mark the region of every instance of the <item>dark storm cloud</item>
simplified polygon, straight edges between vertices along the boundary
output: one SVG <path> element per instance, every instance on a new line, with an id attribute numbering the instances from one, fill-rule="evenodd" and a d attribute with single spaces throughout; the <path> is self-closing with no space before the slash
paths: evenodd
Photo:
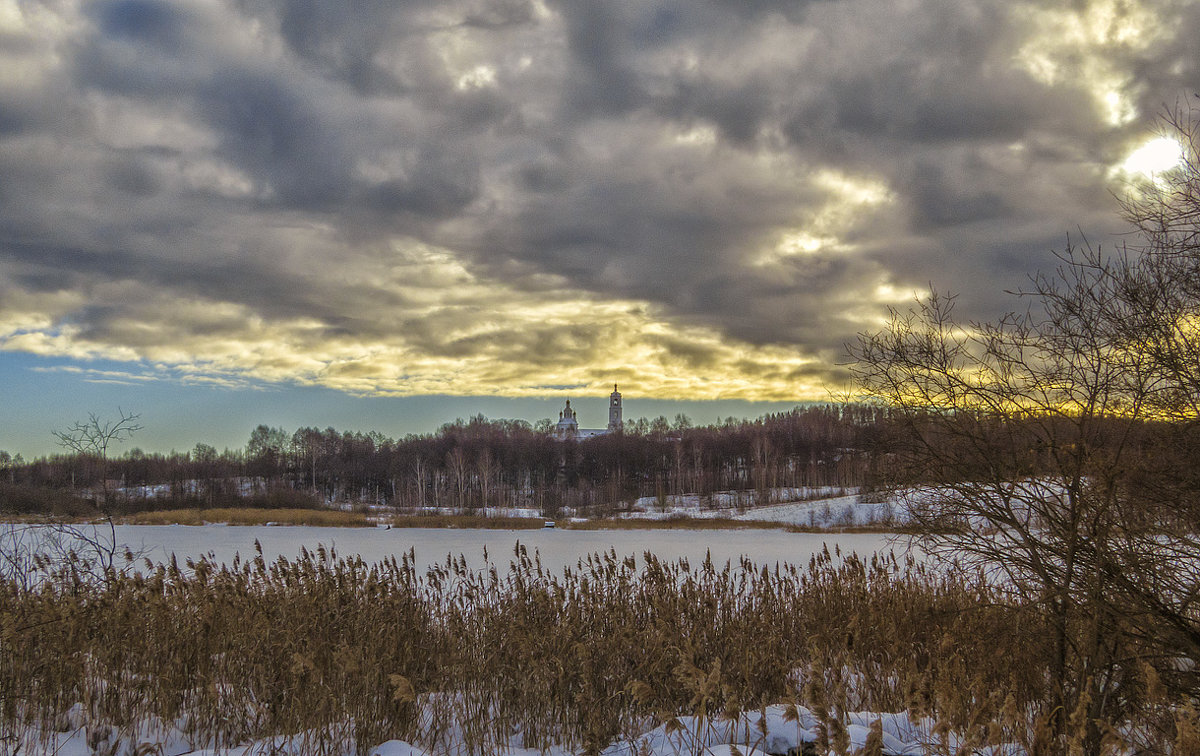
<path id="1" fill-rule="evenodd" d="M 420 94 L 429 84 L 431 58 L 427 57 L 429 35 L 457 27 L 497 32 L 531 23 L 534 19 L 534 4 L 526 0 L 417 0 L 401 3 L 390 0 L 359 0 L 333 4 L 319 0 L 240 0 L 236 3 L 245 16 L 275 28 L 289 50 L 307 63 L 318 67 L 327 76 L 347 83 L 362 93 L 385 94 Z M 396 70 L 380 63 L 380 54 L 402 48 L 405 65 Z"/>
<path id="2" fill-rule="evenodd" d="M 657 104 L 657 111 L 676 121 L 705 120 L 716 124 L 725 138 L 739 145 L 751 147 L 772 108 L 776 95 L 770 81 L 760 77 L 734 83 L 706 78 L 674 82 L 674 92 Z"/>
<path id="3" fill-rule="evenodd" d="M 97 3 L 91 10 L 98 22 L 99 30 L 103 35 L 117 39 L 127 39 L 135 43 L 167 48 L 177 46 L 185 35 L 187 18 L 171 3 L 154 0 L 119 0 L 115 2 Z"/>
<path id="4" fill-rule="evenodd" d="M 0 268 L 10 302 L 54 301 L 41 312 L 0 309 L 0 325 L 15 333 L 38 321 L 102 348 L 146 348 L 157 332 L 186 342 L 188 323 L 167 318 L 172 300 L 230 308 L 215 321 L 196 320 L 192 335 L 236 342 L 239 317 L 289 355 L 271 364 L 339 359 L 338 377 L 375 378 L 380 389 L 405 390 L 338 350 L 404 349 L 405 359 L 486 361 L 490 375 L 515 375 L 566 360 L 581 364 L 616 339 L 692 372 L 741 370 L 747 380 L 768 375 L 762 361 L 733 355 L 713 341 L 787 348 L 808 362 L 776 366 L 769 380 L 810 384 L 835 375 L 842 344 L 915 288 L 962 291 L 963 315 L 991 315 L 1076 227 L 1101 240 L 1120 228 L 1110 194 L 1120 188 L 1112 169 L 1149 130 L 1155 112 L 1196 89 L 1200 12 L 1194 4 L 922 0 L 889 4 L 860 0 L 413 0 L 119 1 L 32 3 L 17 25 L 0 29 L 0 71 L 0 106 Z M 621 328 L 659 330 L 629 337 Z"/>
<path id="5" fill-rule="evenodd" d="M 645 99 L 641 81 L 631 65 L 635 56 L 636 29 L 630 27 L 621 16 L 621 5 L 600 0 L 570 0 L 560 6 L 567 32 L 567 39 L 572 58 L 569 85 L 564 92 L 564 98 L 570 107 L 587 113 L 595 111 L 611 115 L 627 112 Z"/>

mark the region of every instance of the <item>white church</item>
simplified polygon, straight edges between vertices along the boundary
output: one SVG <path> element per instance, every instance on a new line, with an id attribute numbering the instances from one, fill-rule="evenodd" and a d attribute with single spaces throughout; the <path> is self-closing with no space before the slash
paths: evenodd
<path id="1" fill-rule="evenodd" d="M 604 429 L 586 429 L 580 428 L 575 413 L 568 398 L 565 408 L 560 413 L 560 419 L 554 427 L 552 432 L 555 438 L 560 440 L 575 439 L 585 439 L 620 431 L 622 427 L 622 399 L 615 383 L 614 390 L 610 395 L 608 427 Z"/>

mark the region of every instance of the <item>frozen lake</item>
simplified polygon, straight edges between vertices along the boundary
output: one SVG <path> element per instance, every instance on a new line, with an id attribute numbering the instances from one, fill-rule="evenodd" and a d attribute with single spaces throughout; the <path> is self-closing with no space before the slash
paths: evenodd
<path id="1" fill-rule="evenodd" d="M 545 568 L 557 573 L 592 553 L 614 550 L 619 557 L 634 556 L 640 561 L 646 551 L 670 562 L 684 557 L 695 567 L 710 553 L 714 563 L 737 562 L 744 554 L 757 564 L 792 563 L 802 567 L 828 544 L 829 552 L 855 553 L 868 558 L 873 553 L 895 549 L 898 559 L 907 545 L 907 539 L 887 534 L 791 533 L 780 530 L 632 530 L 594 531 L 554 529 L 514 531 L 509 530 L 337 528 L 290 526 L 125 526 L 117 526 L 117 541 L 144 552 L 153 562 L 166 561 L 173 552 L 182 564 L 185 558 L 211 554 L 220 562 L 230 562 L 236 554 L 252 558 L 257 539 L 268 562 L 280 556 L 293 560 L 303 547 L 313 551 L 319 544 L 334 548 L 340 556 L 360 555 L 368 564 L 414 549 L 419 567 L 445 561 L 448 555 L 465 556 L 469 563 L 482 567 L 485 547 L 491 563 L 504 568 L 512 558 L 517 543 L 525 545 L 531 558 L 536 550 Z"/>

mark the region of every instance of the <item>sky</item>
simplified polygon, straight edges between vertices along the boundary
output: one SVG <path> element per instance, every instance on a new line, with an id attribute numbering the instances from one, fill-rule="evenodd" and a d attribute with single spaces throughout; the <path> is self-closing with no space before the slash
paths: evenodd
<path id="1" fill-rule="evenodd" d="M 628 417 L 687 414 L 702 422 L 828 400 L 848 389 L 845 345 L 930 288 L 957 294 L 962 318 L 990 319 L 1015 306 L 1011 295 L 1073 238 L 1111 247 L 1127 232 L 1114 199 L 1179 154 L 1155 125 L 1165 108 L 1199 105 L 1200 4 L 1191 0 L 390 0 L 0 0 L 0 448 L 29 455 L 53 452 L 51 431 L 90 413 L 140 412 L 144 428 L 135 442 L 148 449 L 241 446 L 255 425 L 324 426 L 402 436 L 478 413 L 536 421 L 574 397 L 584 425 L 603 426 L 605 396 L 620 383 Z"/>

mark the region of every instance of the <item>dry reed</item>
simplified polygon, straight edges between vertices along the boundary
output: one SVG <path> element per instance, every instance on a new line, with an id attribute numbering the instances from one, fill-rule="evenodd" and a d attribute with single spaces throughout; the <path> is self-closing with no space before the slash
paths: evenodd
<path id="1" fill-rule="evenodd" d="M 585 754 L 687 715 L 702 723 L 779 703 L 810 707 L 830 748 L 844 742 L 845 711 L 901 711 L 934 719 L 940 732 L 964 733 L 968 743 L 1032 742 L 1045 691 L 1046 636 L 1033 613 L 1013 612 L 988 586 L 932 573 L 920 564 L 820 554 L 807 566 L 664 562 L 648 554 L 638 561 L 611 553 L 589 555 L 560 575 L 545 571 L 536 556 L 517 546 L 508 569 L 471 570 L 463 558 L 451 558 L 422 574 L 408 554 L 372 566 L 322 549 L 268 564 L 259 555 L 224 567 L 206 560 L 155 566 L 135 575 L 112 574 L 97 586 L 66 570 L 36 589 L 0 583 L 0 738 L 45 744 L 77 702 L 88 727 L 129 734 L 147 720 L 175 724 L 198 747 L 222 748 L 274 735 L 298 736 L 310 753 L 331 753 L 351 742 L 358 753 L 397 737 L 437 750 L 459 742 L 471 753 L 490 753 L 519 732 L 528 748 L 558 744 Z"/>
<path id="2" fill-rule="evenodd" d="M 215 523 L 234 525 L 263 525 L 270 524 L 336 527 L 370 527 L 375 525 L 365 514 L 336 510 L 304 509 L 214 508 L 210 509 L 182 509 L 140 512 L 120 519 L 123 524 L 144 525 L 165 525 L 169 524 L 200 525 Z"/>

